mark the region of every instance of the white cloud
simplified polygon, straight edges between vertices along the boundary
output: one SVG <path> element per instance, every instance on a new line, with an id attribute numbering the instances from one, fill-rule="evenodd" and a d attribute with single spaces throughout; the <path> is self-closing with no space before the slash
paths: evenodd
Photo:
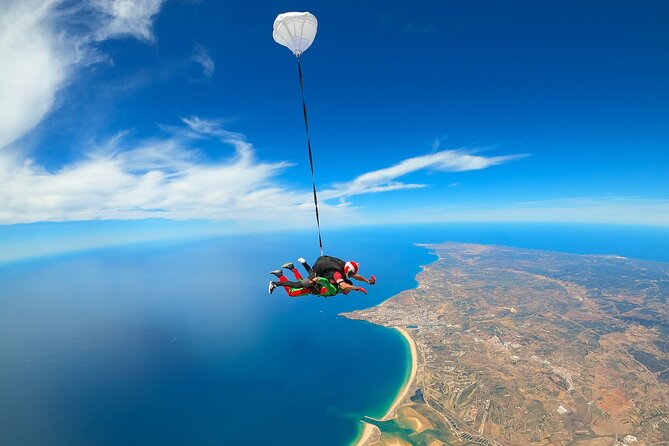
<path id="1" fill-rule="evenodd" d="M 124 0 L 95 0 L 75 6 L 61 0 L 5 0 L 0 2 L 0 91 L 0 149 L 8 146 L 36 127 L 53 108 L 58 93 L 72 77 L 76 67 L 98 61 L 102 58 L 94 49 L 94 41 L 116 37 L 129 36 L 148 41 L 154 40 L 151 29 L 152 18 L 158 13 L 162 2 L 155 0 L 140 1 Z M 85 23 L 77 22 L 76 33 L 67 31 L 66 22 L 85 9 L 87 14 L 81 14 L 90 20 Z"/>
<path id="2" fill-rule="evenodd" d="M 215 64 L 208 52 L 206 48 L 201 45 L 196 45 L 191 60 L 198 64 L 202 67 L 202 80 L 207 80 L 211 79 L 215 71 Z"/>
<path id="3" fill-rule="evenodd" d="M 324 198 L 346 197 L 356 195 L 394 190 L 420 188 L 426 186 L 422 184 L 406 184 L 395 180 L 400 177 L 416 171 L 428 169 L 443 171 L 457 172 L 483 169 L 522 158 L 528 155 L 511 155 L 487 157 L 474 154 L 470 151 L 462 150 L 445 150 L 431 154 L 415 157 L 404 160 L 388 168 L 381 169 L 361 175 L 350 182 L 337 185 L 331 189 L 323 191 Z"/>
<path id="4" fill-rule="evenodd" d="M 291 164 L 284 162 L 265 163 L 254 160 L 253 148 L 242 135 L 222 129 L 215 122 L 194 118 L 183 119 L 186 126 L 174 129 L 166 137 L 143 140 L 131 148 L 125 147 L 126 134 L 119 134 L 102 146 L 96 148 L 84 159 L 54 172 L 49 172 L 31 160 L 23 160 L 13 151 L 0 152 L 0 224 L 27 223 L 41 221 L 54 221 L 163 218 L 179 220 L 188 219 L 200 219 L 246 221 L 277 221 L 298 220 L 311 221 L 307 217 L 312 211 L 309 192 L 295 192 L 281 186 L 274 179 L 279 172 Z M 211 163 L 193 146 L 201 139 L 215 137 L 234 148 L 234 153 L 227 160 Z M 338 213 L 351 211 L 341 206 L 329 206 L 324 203 L 322 207 Z"/>
<path id="5" fill-rule="evenodd" d="M 53 106 L 56 92 L 66 81 L 72 64 L 77 61 L 77 52 L 67 46 L 63 39 L 53 27 L 49 17 L 58 1 L 24 0 L 10 1 L 0 4 L 0 75 L 0 148 L 5 147 L 36 126 Z"/>
<path id="6" fill-rule="evenodd" d="M 273 228 L 311 226 L 314 218 L 311 192 L 283 184 L 278 176 L 292 165 L 282 161 L 268 163 L 257 160 L 253 146 L 241 134 L 225 130 L 220 122 L 189 116 L 179 127 L 163 127 L 166 135 L 131 143 L 128 133 L 120 133 L 99 147 L 91 148 L 88 157 L 56 171 L 49 171 L 32 160 L 26 160 L 15 150 L 0 151 L 0 225 L 44 221 L 165 219 L 226 221 L 237 222 L 245 227 L 256 224 L 271 224 Z M 355 195 L 421 187 L 423 184 L 407 184 L 397 181 L 400 176 L 426 169 L 450 171 L 477 170 L 511 161 L 523 155 L 513 155 L 485 157 L 461 150 L 444 151 L 407 159 L 392 166 L 363 174 L 348 183 L 324 189 L 320 194 L 321 217 L 329 228 L 342 224 L 434 221 L 527 221 L 648 224 L 669 225 L 669 200 L 632 197 L 585 197 L 492 205 L 482 202 L 456 206 L 443 206 L 366 214 L 349 203 L 332 204 L 332 201 Z M 212 162 L 196 145 L 207 139 L 221 141 L 221 150 L 234 149 L 221 161 Z"/>
<path id="7" fill-rule="evenodd" d="M 0 224 L 7 224 L 54 221 L 162 218 L 178 220 L 195 219 L 282 223 L 291 222 L 297 226 L 310 225 L 313 220 L 312 196 L 309 190 L 297 190 L 279 183 L 278 175 L 291 164 L 280 161 L 269 163 L 257 160 L 253 147 L 241 134 L 225 130 L 220 121 L 191 117 L 182 119 L 184 125 L 176 127 L 163 127 L 167 135 L 130 143 L 128 133 L 121 132 L 99 147 L 90 148 L 88 156 L 57 171 L 48 171 L 33 161 L 21 158 L 17 151 L 7 150 L 0 154 Z M 517 156 L 483 157 L 459 151 L 444 151 L 403 161 L 394 166 L 364 174 L 347 184 L 328 189 L 320 194 L 322 217 L 336 220 L 345 215 L 351 219 L 359 211 L 348 203 L 330 204 L 329 200 L 360 194 L 382 192 L 423 186 L 396 182 L 395 178 L 421 169 L 460 170 L 479 169 L 511 160 Z M 221 147 L 232 147 L 235 151 L 222 161 L 213 162 L 197 149 L 197 143 L 206 139 L 216 139 L 222 143 Z"/>
<path id="8" fill-rule="evenodd" d="M 111 38 L 134 37 L 141 40 L 150 41 L 154 40 L 152 28 L 153 22 L 153 17 L 159 12 L 163 2 L 162 0 L 93 0 L 92 4 L 103 16 L 103 22 L 95 36 L 97 41 L 106 40 Z"/>

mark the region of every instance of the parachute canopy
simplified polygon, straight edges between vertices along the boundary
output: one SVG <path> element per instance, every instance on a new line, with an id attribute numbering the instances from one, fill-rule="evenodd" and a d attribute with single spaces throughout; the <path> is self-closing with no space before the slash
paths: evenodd
<path id="1" fill-rule="evenodd" d="M 303 52 L 307 50 L 314 40 L 316 35 L 318 22 L 315 16 L 308 12 L 289 12 L 287 13 L 279 14 L 275 20 L 273 26 L 273 37 L 276 42 L 288 48 L 299 58 Z"/>

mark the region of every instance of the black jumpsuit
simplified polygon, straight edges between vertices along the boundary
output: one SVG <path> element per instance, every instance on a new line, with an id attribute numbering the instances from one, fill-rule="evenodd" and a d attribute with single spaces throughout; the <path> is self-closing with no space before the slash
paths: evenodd
<path id="1" fill-rule="evenodd" d="M 349 284 L 353 283 L 346 277 L 344 270 L 346 262 L 338 258 L 330 256 L 322 256 L 317 259 L 309 273 L 317 277 L 323 277 L 328 279 L 333 282 L 338 282 L 340 279 Z"/>

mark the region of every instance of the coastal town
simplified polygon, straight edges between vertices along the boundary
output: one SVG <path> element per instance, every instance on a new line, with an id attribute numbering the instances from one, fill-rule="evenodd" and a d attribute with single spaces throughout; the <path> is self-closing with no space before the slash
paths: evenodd
<path id="1" fill-rule="evenodd" d="M 429 246 L 439 258 L 418 275 L 419 286 L 396 296 L 376 307 L 344 315 L 401 330 L 411 345 L 414 371 L 405 390 L 382 421 L 365 417 L 366 431 L 359 445 L 414 445 L 477 444 L 487 446 L 529 444 L 555 445 L 638 446 L 669 442 L 669 265 L 632 260 L 614 256 L 588 256 L 468 244 L 449 243 Z"/>

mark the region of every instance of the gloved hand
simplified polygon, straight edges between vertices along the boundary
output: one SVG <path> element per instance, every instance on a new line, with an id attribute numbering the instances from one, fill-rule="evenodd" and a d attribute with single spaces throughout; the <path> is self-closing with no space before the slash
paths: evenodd
<path id="1" fill-rule="evenodd" d="M 366 295 L 368 294 L 366 290 L 362 287 L 356 287 L 355 290 L 363 293 Z"/>
<path id="2" fill-rule="evenodd" d="M 376 279 L 374 275 L 371 275 L 370 278 L 369 283 L 370 285 L 374 285 L 376 283 Z"/>

